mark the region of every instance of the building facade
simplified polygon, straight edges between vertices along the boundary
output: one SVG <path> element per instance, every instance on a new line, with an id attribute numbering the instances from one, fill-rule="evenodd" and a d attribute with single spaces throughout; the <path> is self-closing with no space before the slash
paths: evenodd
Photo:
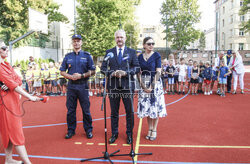
<path id="1" fill-rule="evenodd" d="M 250 37 L 249 33 L 246 33 L 239 28 L 242 26 L 240 26 L 243 21 L 247 21 L 250 17 L 250 13 L 241 16 L 239 15 L 239 11 L 242 5 L 244 0 L 217 0 L 214 2 L 215 4 L 216 19 L 217 25 L 217 39 L 218 37 L 217 43 L 218 49 L 223 50 L 231 49 L 238 50 L 249 50 L 250 48 Z"/>
<path id="2" fill-rule="evenodd" d="M 140 49 L 143 48 L 143 40 L 144 38 L 149 36 L 153 38 L 155 42 L 155 47 L 165 48 L 166 46 L 166 40 L 163 39 L 165 38 L 166 34 L 164 31 L 165 30 L 164 26 L 160 25 L 141 25 L 140 28 L 139 39 L 139 43 L 137 47 Z M 169 47 L 169 44 L 168 45 Z"/>
<path id="3" fill-rule="evenodd" d="M 215 28 L 210 28 L 212 29 L 207 29 L 209 30 L 205 31 L 205 39 L 206 37 L 205 42 L 205 49 L 203 50 L 215 50 Z"/>

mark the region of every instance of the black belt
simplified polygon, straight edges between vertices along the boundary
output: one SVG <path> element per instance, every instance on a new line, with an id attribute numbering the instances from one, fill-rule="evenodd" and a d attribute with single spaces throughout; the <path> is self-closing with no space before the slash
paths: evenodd
<path id="1" fill-rule="evenodd" d="M 79 79 L 81 80 L 70 80 L 68 81 L 72 84 L 86 84 L 88 82 L 85 80 Z"/>

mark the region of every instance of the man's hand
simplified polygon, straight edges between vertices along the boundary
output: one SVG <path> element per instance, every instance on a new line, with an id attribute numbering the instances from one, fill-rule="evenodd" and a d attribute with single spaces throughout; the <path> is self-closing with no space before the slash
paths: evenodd
<path id="1" fill-rule="evenodd" d="M 81 79 L 81 74 L 77 73 L 73 73 L 75 74 L 71 75 L 71 80 L 76 80 Z"/>
<path id="2" fill-rule="evenodd" d="M 6 85 L 2 85 L 1 88 L 2 90 L 7 91 L 9 89 Z"/>
<path id="3" fill-rule="evenodd" d="M 116 70 L 116 71 L 112 73 L 112 76 L 119 78 L 120 78 L 127 75 L 128 74 L 124 71 L 120 70 Z"/>

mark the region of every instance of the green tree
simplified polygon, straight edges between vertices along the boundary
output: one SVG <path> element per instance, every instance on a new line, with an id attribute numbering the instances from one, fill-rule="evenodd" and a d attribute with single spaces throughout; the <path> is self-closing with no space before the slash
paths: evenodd
<path id="1" fill-rule="evenodd" d="M 136 33 L 137 33 L 136 24 L 134 20 L 134 13 L 135 9 L 134 5 L 140 1 L 134 0 L 129 1 L 125 0 L 92 0 L 78 0 L 79 4 L 81 4 L 77 8 L 78 15 L 77 22 L 77 32 L 83 36 L 83 50 L 91 52 L 95 59 L 96 57 L 105 55 L 105 50 L 110 48 L 115 45 L 114 36 L 115 31 L 119 29 L 119 23 L 121 23 L 127 34 L 127 43 L 129 46 L 136 47 L 129 44 L 135 45 L 137 41 L 137 37 L 135 37 Z"/>
<path id="2" fill-rule="evenodd" d="M 244 0 L 243 3 L 243 5 L 240 10 L 239 15 L 243 15 L 242 16 L 250 12 L 250 0 Z M 242 30 L 244 30 L 246 32 L 250 32 L 250 19 L 247 19 L 247 21 L 242 22 L 241 27 L 242 25 Z M 246 20 L 246 15 L 245 18 Z"/>
<path id="3" fill-rule="evenodd" d="M 198 12 L 199 5 L 198 7 L 197 2 L 197 0 L 165 0 L 162 5 L 161 7 L 161 11 L 160 12 L 162 16 L 161 23 L 166 26 L 167 24 L 168 28 L 167 31 L 165 30 L 167 36 L 167 40 L 171 42 L 172 42 L 171 48 L 178 50 L 182 50 L 186 48 L 191 42 L 193 42 L 199 38 L 199 36 L 200 32 L 198 30 L 194 29 L 194 25 L 200 21 L 200 12 Z"/>
<path id="4" fill-rule="evenodd" d="M 58 10 L 60 6 L 57 4 L 52 1 L 54 0 L 2 0 L 4 1 L 0 1 L 0 37 L 3 38 L 6 43 L 19 37 L 28 32 L 28 8 L 30 7 L 36 10 L 48 15 L 48 19 L 49 23 L 54 21 L 67 22 L 69 22 L 68 21 L 67 17 L 60 13 Z M 28 37 L 20 41 L 15 44 L 16 47 L 23 45 L 27 45 L 33 39 L 31 38 L 36 36 L 34 35 L 30 35 L 33 37 Z M 41 37 L 42 40 L 47 40 L 46 36 Z"/>
<path id="5" fill-rule="evenodd" d="M 204 50 L 206 45 L 206 40 L 205 33 L 203 32 L 200 33 L 199 43 L 199 47 L 198 47 L 200 50 Z"/>

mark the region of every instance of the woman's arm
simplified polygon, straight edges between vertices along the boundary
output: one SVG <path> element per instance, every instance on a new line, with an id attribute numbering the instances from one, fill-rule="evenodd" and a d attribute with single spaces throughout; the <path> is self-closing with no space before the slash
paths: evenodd
<path id="1" fill-rule="evenodd" d="M 32 101 L 40 101 L 40 98 L 35 96 L 32 96 L 25 91 L 19 86 L 18 86 L 14 89 L 15 91 L 16 92 L 27 98 Z"/>
<path id="2" fill-rule="evenodd" d="M 155 83 L 160 79 L 161 75 L 161 68 L 156 68 L 156 73 L 152 82 L 149 89 L 153 90 L 155 86 Z"/>

